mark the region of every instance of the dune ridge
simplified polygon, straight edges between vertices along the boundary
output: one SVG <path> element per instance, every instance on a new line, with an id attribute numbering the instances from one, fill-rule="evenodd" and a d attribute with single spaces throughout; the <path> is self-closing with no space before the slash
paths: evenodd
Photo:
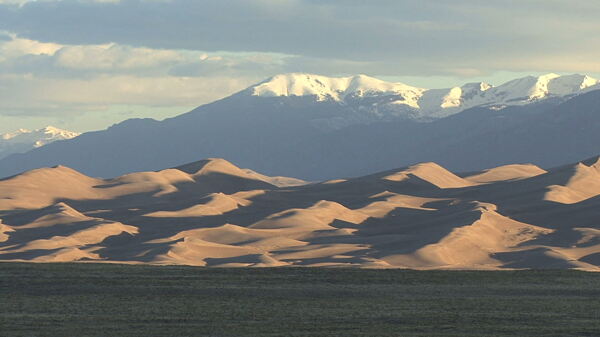
<path id="1" fill-rule="evenodd" d="M 434 163 L 424 163 L 361 177 L 314 183 L 286 177 L 269 177 L 247 169 L 242 169 L 223 159 L 208 159 L 154 172 L 137 172 L 110 179 L 91 178 L 67 167 L 42 168 L 0 180 L 0 261 L 53 262 L 86 261 L 118 263 L 176 264 L 215 267 L 283 267 L 287 266 L 440 269 L 477 269 L 552 268 L 600 271 L 600 159 L 596 157 L 546 171 L 530 164 L 507 165 L 478 172 L 455 174 Z"/>

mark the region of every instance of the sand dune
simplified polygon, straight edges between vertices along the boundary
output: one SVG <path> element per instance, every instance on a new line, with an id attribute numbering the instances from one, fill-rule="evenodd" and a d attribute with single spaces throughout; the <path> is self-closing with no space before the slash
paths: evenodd
<path id="1" fill-rule="evenodd" d="M 199 217 L 213 215 L 219 215 L 236 209 L 240 206 L 244 206 L 252 203 L 242 198 L 237 198 L 221 193 L 213 193 L 208 195 L 205 203 L 198 204 L 178 211 L 162 211 L 154 212 L 144 215 L 151 217 L 171 217 L 175 218 L 182 217 Z"/>
<path id="2" fill-rule="evenodd" d="M 546 268 L 570 268 L 600 271 L 600 159 L 592 159 L 546 171 L 532 165 L 508 165 L 473 173 L 455 174 L 434 163 L 425 163 L 361 177 L 310 184 L 293 178 L 266 176 L 248 169 L 242 169 L 222 159 L 209 159 L 155 172 L 138 172 L 107 180 L 88 177 L 66 167 L 46 168 L 32 171 L 0 181 L 0 261 L 56 262 L 79 261 L 166 264 L 225 267 L 338 266 L 373 268 L 459 269 Z"/>
<path id="3" fill-rule="evenodd" d="M 101 183 L 101 180 L 88 177 L 76 171 L 66 167 L 58 166 L 58 167 L 37 169 L 11 178 L 0 180 L 0 210 L 9 210 L 17 208 L 32 209 L 47 206 L 61 199 L 70 199 L 77 200 L 98 198 L 98 191 L 91 187 Z"/>
<path id="4" fill-rule="evenodd" d="M 475 221 L 467 225 L 453 228 L 451 232 L 436 243 L 427 245 L 408 255 L 394 257 L 395 264 L 401 262 L 414 268 L 433 267 L 468 268 L 473 266 L 488 267 L 497 267 L 503 264 L 492 257 L 495 252 L 507 251 L 512 247 L 516 247 L 541 235 L 551 233 L 551 230 L 518 222 L 497 213 L 495 205 L 476 202 L 474 211 L 480 214 Z M 392 260 L 389 257 L 386 261 Z"/>
<path id="5" fill-rule="evenodd" d="M 303 231 L 309 228 L 316 230 L 320 229 L 323 230 L 335 229 L 331 225 L 334 220 L 339 220 L 354 224 L 358 224 L 365 220 L 368 216 L 357 211 L 353 211 L 336 202 L 321 200 L 311 207 L 304 209 L 291 209 L 281 212 L 273 214 L 264 219 L 250 226 L 250 228 L 259 229 L 284 229 L 295 228 Z"/>
<path id="6" fill-rule="evenodd" d="M 466 180 L 475 183 L 488 183 L 513 180 L 525 179 L 546 173 L 546 171 L 532 164 L 515 164 L 511 165 L 506 165 L 490 169 L 477 173 L 468 175 L 463 178 Z"/>
<path id="7" fill-rule="evenodd" d="M 452 173 L 435 163 L 422 163 L 383 177 L 386 180 L 398 182 L 410 182 L 417 183 L 420 179 L 422 182 L 431 184 L 439 188 L 459 188 L 473 185 L 472 183 Z"/>
<path id="8" fill-rule="evenodd" d="M 11 250 L 14 252 L 40 249 L 47 250 L 60 248 L 77 247 L 90 245 L 102 242 L 108 237 L 126 232 L 130 234 L 136 234 L 138 229 L 132 226 L 128 226 L 118 223 L 101 223 L 75 232 L 67 236 L 53 236 L 48 239 L 40 239 L 31 241 L 27 243 L 21 248 Z"/>
<path id="9" fill-rule="evenodd" d="M 548 191 L 545 197 L 548 200 L 568 204 L 577 203 L 600 194 L 600 159 L 598 160 L 592 160 L 571 165 L 557 170 L 556 175 L 561 174 L 565 182 L 560 184 L 548 186 Z"/>

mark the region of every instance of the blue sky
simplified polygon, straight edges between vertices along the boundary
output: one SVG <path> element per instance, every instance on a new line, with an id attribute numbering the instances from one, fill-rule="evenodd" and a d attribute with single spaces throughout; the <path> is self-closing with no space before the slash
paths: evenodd
<path id="1" fill-rule="evenodd" d="M 456 1 L 262 0 L 193 1 L 185 0 L 103 0 L 38 1 L 0 0 L 0 132 L 21 128 L 37 128 L 49 124 L 79 131 L 100 129 L 126 118 L 137 117 L 162 118 L 184 112 L 194 107 L 228 95 L 275 74 L 285 72 L 307 72 L 336 76 L 362 73 L 381 78 L 429 88 L 454 86 L 466 82 L 483 80 L 495 85 L 516 77 L 546 73 L 582 73 L 600 77 L 600 2 L 584 0 Z"/>

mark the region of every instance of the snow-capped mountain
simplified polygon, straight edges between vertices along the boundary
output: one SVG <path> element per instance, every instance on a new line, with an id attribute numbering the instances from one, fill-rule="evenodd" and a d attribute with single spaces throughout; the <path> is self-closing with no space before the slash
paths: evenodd
<path id="1" fill-rule="evenodd" d="M 34 148 L 37 148 L 58 140 L 62 140 L 71 139 L 80 135 L 80 133 L 61 129 L 51 126 L 47 126 L 47 127 L 35 130 L 20 129 L 10 133 L 0 134 L 0 159 L 14 153 L 20 153 L 28 151 Z"/>
<path id="2" fill-rule="evenodd" d="M 413 87 L 402 83 L 393 83 L 384 81 L 364 75 L 358 75 L 350 77 L 335 78 L 310 74 L 294 73 L 288 73 L 275 76 L 250 88 L 252 95 L 263 97 L 300 96 L 315 96 L 318 101 L 328 100 L 339 101 L 347 101 L 352 99 L 377 97 L 386 96 L 397 96 L 394 101 L 402 101 L 407 105 L 413 107 L 418 108 L 417 101 L 425 89 Z"/>
<path id="3" fill-rule="evenodd" d="M 528 104 L 542 101 L 549 98 L 566 98 L 595 89 L 600 89 L 600 81 L 588 76 L 575 74 L 562 76 L 552 73 L 537 77 L 531 76 L 513 80 L 496 87 L 484 82 L 468 83 L 457 87 L 438 89 L 428 89 L 415 87 L 401 83 L 387 82 L 364 75 L 337 78 L 303 73 L 290 73 L 275 76 L 247 89 L 244 93 L 259 97 L 311 97 L 315 102 L 333 102 L 350 107 L 356 111 L 347 111 L 345 116 L 332 116 L 315 120 L 316 125 L 324 129 L 339 129 L 349 125 L 375 122 L 399 118 L 406 118 L 425 122 L 451 115 L 476 106 L 490 106 L 499 109 L 507 106 Z"/>
<path id="4" fill-rule="evenodd" d="M 427 89 L 383 81 L 363 75 L 337 78 L 306 74 L 283 74 L 271 78 L 223 99 L 201 106 L 189 112 L 161 121 L 150 119 L 129 119 L 105 130 L 86 133 L 73 139 L 55 142 L 22 154 L 15 154 L 0 160 L 0 178 L 44 166 L 66 165 L 92 176 L 109 177 L 136 171 L 144 171 L 172 167 L 201 158 L 216 157 L 226 158 L 248 168 L 271 175 L 296 177 L 308 180 L 319 180 L 342 176 L 354 176 L 420 162 L 435 161 L 456 171 L 469 171 L 516 162 L 530 162 L 545 167 L 560 165 L 597 154 L 600 141 L 600 87 L 597 80 L 583 75 L 558 76 L 553 74 L 520 78 L 497 86 L 481 83 L 470 83 L 446 89 Z"/>

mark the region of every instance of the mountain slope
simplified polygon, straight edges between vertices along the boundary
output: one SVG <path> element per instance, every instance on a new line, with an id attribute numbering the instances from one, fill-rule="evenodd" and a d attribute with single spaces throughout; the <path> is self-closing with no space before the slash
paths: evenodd
<path id="1" fill-rule="evenodd" d="M 0 261 L 50 262 L 85 261 L 233 267 L 318 266 L 347 266 L 373 268 L 459 269 L 553 268 L 600 271 L 600 228 L 597 220 L 600 216 L 599 160 L 595 158 L 545 171 L 530 165 L 513 165 L 472 173 L 463 178 L 434 163 L 425 163 L 351 179 L 289 187 L 278 187 L 269 183 L 270 178 L 241 169 L 223 159 L 209 159 L 155 172 L 137 172 L 106 180 L 91 178 L 64 167 L 40 169 L 0 181 Z"/>
<path id="2" fill-rule="evenodd" d="M 470 171 L 517 162 L 529 162 L 546 168 L 563 164 L 597 153 L 600 97 L 597 81 L 581 75 L 526 77 L 493 88 L 480 83 L 449 89 L 426 90 L 360 76 L 335 79 L 303 74 L 288 74 L 278 76 L 231 96 L 167 120 L 136 119 L 128 120 L 102 131 L 86 133 L 74 139 L 50 144 L 23 154 L 13 155 L 0 161 L 0 176 L 8 176 L 27 170 L 46 166 L 65 165 L 92 176 L 114 176 L 129 172 L 152 170 L 170 167 L 202 157 L 221 157 L 230 158 L 245 167 L 271 175 L 300 177 L 309 180 L 320 180 L 344 176 L 357 176 L 380 170 L 423 162 L 434 161 L 454 171 Z"/>

